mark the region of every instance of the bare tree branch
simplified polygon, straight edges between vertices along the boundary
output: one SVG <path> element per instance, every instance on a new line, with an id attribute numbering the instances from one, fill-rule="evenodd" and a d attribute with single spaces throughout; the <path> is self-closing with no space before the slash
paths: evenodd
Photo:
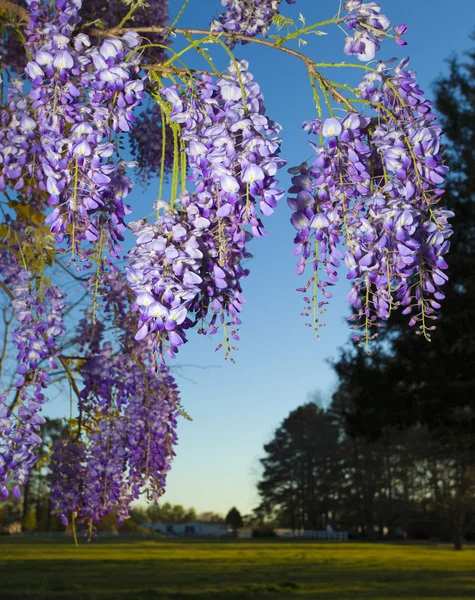
<path id="1" fill-rule="evenodd" d="M 59 259 L 55 258 L 55 263 L 59 266 L 70 276 L 76 280 L 79 281 L 83 282 L 87 281 L 87 277 L 81 277 L 76 275 L 69 270 Z"/>
<path id="2" fill-rule="evenodd" d="M 21 390 L 17 389 L 13 400 L 8 407 L 8 416 L 12 413 L 18 402 L 20 398 L 20 391 Z"/>
<path id="3" fill-rule="evenodd" d="M 72 312 L 77 306 L 81 304 L 84 299 L 88 296 L 88 292 L 86 291 L 77 301 L 70 305 L 68 309 L 64 312 L 64 316 L 65 316 Z"/>
<path id="4" fill-rule="evenodd" d="M 11 291 L 3 281 L 0 281 L 0 288 L 8 295 L 11 300 L 14 300 L 15 298 L 14 294 Z"/>
<path id="5" fill-rule="evenodd" d="M 9 318 L 7 317 L 8 311 L 8 307 L 3 308 L 3 318 L 5 327 L 3 339 L 3 344 L 2 353 L 0 357 L 0 381 L 1 379 L 3 369 L 3 365 L 6 355 L 8 343 L 8 335 L 10 327 L 13 321 L 14 315 L 13 310 Z"/>

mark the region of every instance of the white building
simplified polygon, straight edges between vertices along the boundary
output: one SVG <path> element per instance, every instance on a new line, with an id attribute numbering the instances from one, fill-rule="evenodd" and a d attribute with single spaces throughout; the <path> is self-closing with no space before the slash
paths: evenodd
<path id="1" fill-rule="evenodd" d="M 246 529 L 239 529 L 237 532 L 237 537 L 240 539 L 248 539 L 252 538 L 252 530 Z"/>
<path id="2" fill-rule="evenodd" d="M 214 537 L 218 538 L 228 536 L 229 534 L 227 525 L 223 523 L 207 522 L 197 520 L 195 521 L 173 522 L 157 522 L 145 524 L 145 526 L 154 531 L 170 536 L 210 537 Z"/>

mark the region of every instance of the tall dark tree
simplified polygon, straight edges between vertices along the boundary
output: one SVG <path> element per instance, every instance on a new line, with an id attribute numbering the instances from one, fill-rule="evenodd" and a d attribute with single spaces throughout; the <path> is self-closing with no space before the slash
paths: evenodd
<path id="1" fill-rule="evenodd" d="M 232 528 L 234 537 L 238 536 L 237 535 L 237 531 L 243 526 L 243 520 L 241 515 L 237 508 L 233 506 L 227 514 L 225 519 L 225 523 Z"/>
<path id="2" fill-rule="evenodd" d="M 436 103 L 442 126 L 446 133 L 447 150 L 446 160 L 451 170 L 447 182 L 445 203 L 455 214 L 453 219 L 454 233 L 451 239 L 451 250 L 449 256 L 449 280 L 445 287 L 446 298 L 438 327 L 429 346 L 421 340 L 415 340 L 402 329 L 393 340 L 392 345 L 396 359 L 393 379 L 398 378 L 411 386 L 414 391 L 409 400 L 407 393 L 403 407 L 400 402 L 405 394 L 400 394 L 398 413 L 408 410 L 412 418 L 428 423 L 432 427 L 442 427 L 447 430 L 454 430 L 457 436 L 462 434 L 473 440 L 473 432 L 475 424 L 475 172 L 475 51 L 468 53 L 468 62 L 461 63 L 455 58 L 451 60 L 449 74 L 436 83 Z"/>
<path id="3" fill-rule="evenodd" d="M 262 478 L 258 485 L 259 493 L 262 499 L 261 507 L 269 515 L 281 514 L 281 521 L 293 529 L 316 529 L 323 528 L 332 520 L 336 505 L 332 500 L 335 496 L 340 474 L 338 467 L 338 438 L 339 432 L 329 415 L 319 409 L 315 403 L 308 403 L 291 412 L 276 431 L 272 440 L 264 446 L 265 456 L 261 461 L 264 468 Z"/>

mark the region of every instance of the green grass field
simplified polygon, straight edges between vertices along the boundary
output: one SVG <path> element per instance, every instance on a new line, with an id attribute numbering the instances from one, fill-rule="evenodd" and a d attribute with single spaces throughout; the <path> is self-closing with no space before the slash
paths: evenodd
<path id="1" fill-rule="evenodd" d="M 390 600 L 404 598 L 414 600 L 475 599 L 475 550 L 469 548 L 462 552 L 454 552 L 449 546 L 433 545 L 291 542 L 243 540 L 239 541 L 119 540 L 101 540 L 75 547 L 69 539 L 31 538 L 0 538 L 0 600 L 7 600 L 213 600 L 282 599 L 361 600 Z"/>

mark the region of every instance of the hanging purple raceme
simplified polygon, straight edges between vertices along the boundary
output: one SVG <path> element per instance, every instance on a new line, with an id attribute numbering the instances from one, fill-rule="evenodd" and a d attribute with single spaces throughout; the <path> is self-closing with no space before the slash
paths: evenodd
<path id="1" fill-rule="evenodd" d="M 240 280 L 249 273 L 242 266 L 242 260 L 250 256 L 246 248 L 249 236 L 258 237 L 267 235 L 258 212 L 265 216 L 271 215 L 285 191 L 277 187 L 276 172 L 286 163 L 280 157 L 280 126 L 266 117 L 262 93 L 249 72 L 247 61 L 238 61 L 229 67 L 229 77 L 216 81 L 204 74 L 202 84 L 198 84 L 199 96 L 189 101 L 173 87 L 161 91 L 172 107 L 170 118 L 181 125 L 181 138 L 185 143 L 185 151 L 191 170 L 190 180 L 195 183 L 196 191 L 194 195 L 186 195 L 183 201 L 189 220 L 206 218 L 210 223 L 202 239 L 205 244 L 205 272 L 211 275 L 204 279 L 204 288 L 196 316 L 203 321 L 199 332 L 215 334 L 220 325 L 230 326 L 233 340 L 238 340 L 237 328 L 241 322 L 239 316 L 244 304 Z M 211 320 L 206 324 L 208 309 L 212 312 Z M 228 338 L 225 332 L 225 343 Z"/>
<path id="2" fill-rule="evenodd" d="M 228 68 L 229 76 L 215 81 L 204 74 L 202 83 L 198 85 L 199 96 L 190 101 L 173 87 L 161 91 L 172 106 L 170 118 L 181 125 L 181 137 L 185 144 L 185 151 L 191 170 L 190 180 L 196 184 L 195 195 L 185 197 L 184 203 L 189 219 L 207 219 L 210 223 L 211 239 L 205 243 L 210 250 L 205 254 L 211 262 L 207 270 L 214 273 L 214 281 L 222 296 L 231 298 L 229 305 L 215 306 L 216 311 L 223 311 L 234 319 L 242 309 L 241 289 L 234 292 L 234 282 L 246 274 L 239 265 L 242 258 L 246 258 L 246 245 L 250 236 L 261 237 L 267 235 L 260 216 L 270 216 L 285 192 L 277 185 L 276 172 L 286 163 L 280 156 L 280 126 L 266 117 L 262 94 L 245 61 L 237 61 Z"/>
<path id="3" fill-rule="evenodd" d="M 83 0 L 81 14 L 86 21 L 93 21 L 99 17 L 104 28 L 114 27 L 121 22 L 128 12 L 128 8 L 125 2 L 118 0 Z M 138 27 L 149 26 L 166 27 L 169 23 L 169 13 L 168 0 L 148 0 L 145 6 L 137 8 L 134 12 L 132 18 L 124 25 L 127 27 Z M 163 46 L 170 43 L 164 39 L 164 35 L 160 33 L 148 33 L 143 44 L 155 44 L 155 46 L 145 48 L 143 51 L 143 57 L 142 62 L 155 63 L 162 63 L 166 57 L 166 50 Z"/>
<path id="4" fill-rule="evenodd" d="M 86 446 L 84 442 L 77 440 L 66 440 L 62 439 L 54 442 L 50 462 L 49 486 L 52 512 L 58 516 L 62 525 L 67 527 L 70 515 L 76 518 L 82 505 L 83 489 L 86 476 Z"/>
<path id="5" fill-rule="evenodd" d="M 245 35 L 251 37 L 255 37 L 260 34 L 266 37 L 273 19 L 279 12 L 279 6 L 282 0 L 221 0 L 221 5 L 226 8 L 226 12 L 220 13 L 219 20 L 214 20 L 211 24 L 211 29 L 218 32 L 235 33 Z M 229 39 L 228 43 L 232 48 L 236 42 Z M 286 0 L 288 4 L 293 4 L 297 0 Z"/>
<path id="6" fill-rule="evenodd" d="M 106 515 L 114 511 L 120 523 L 128 517 L 131 502 L 134 498 L 130 494 L 126 471 L 127 457 L 124 435 L 124 420 L 118 416 L 98 413 L 95 416 L 98 421 L 96 428 L 88 435 L 88 446 L 85 464 L 85 475 L 82 485 L 82 505 L 78 512 L 78 520 L 80 524 L 87 523 L 89 532 L 93 524 L 98 522 Z"/>
<path id="7" fill-rule="evenodd" d="M 303 315 L 308 317 L 312 311 L 312 326 L 316 331 L 320 327 L 319 316 L 324 310 L 331 293 L 328 288 L 334 285 L 338 279 L 337 272 L 342 256 L 339 248 L 340 244 L 347 236 L 347 218 L 351 203 L 356 204 L 359 194 L 368 194 L 370 187 L 370 179 L 368 163 L 371 151 L 363 139 L 369 119 L 355 114 L 350 114 L 340 121 L 334 118 L 328 119 L 322 124 L 320 120 L 305 123 L 303 128 L 312 133 L 318 135 L 322 134 L 326 141 L 326 145 L 318 146 L 311 142 L 317 156 L 310 167 L 306 164 L 290 170 L 293 175 L 292 186 L 289 191 L 297 196 L 288 200 L 290 208 L 294 211 L 291 221 L 297 232 L 294 254 L 300 255 L 297 267 L 297 275 L 303 274 L 308 264 L 312 264 L 312 276 L 301 290 L 306 294 L 305 301 L 308 305 Z M 308 293 L 313 297 L 310 301 Z M 320 268 L 324 269 L 323 275 Z"/>
<path id="8" fill-rule="evenodd" d="M 190 180 L 195 182 L 197 199 L 202 209 L 211 206 L 217 211 L 217 216 L 236 219 L 243 225 L 250 225 L 253 237 L 260 237 L 266 234 L 257 210 L 269 217 L 284 193 L 274 175 L 286 162 L 279 156 L 281 140 L 278 135 L 281 130 L 279 125 L 266 117 L 262 92 L 249 71 L 247 61 L 237 61 L 228 68 L 229 78 L 223 78 L 215 82 L 210 76 L 204 75 L 202 84 L 198 86 L 200 96 L 190 102 L 186 97 L 180 96 L 175 88 L 166 88 L 162 92 L 172 106 L 171 120 L 181 125 L 181 136 L 192 172 Z"/>
<path id="9" fill-rule="evenodd" d="M 163 362 L 164 349 L 171 358 L 186 340 L 185 331 L 190 325 L 187 313 L 193 301 L 200 293 L 202 259 L 203 257 L 198 240 L 201 231 L 192 229 L 189 223 L 180 220 L 178 214 L 168 211 L 153 224 L 143 221 L 132 223 L 131 227 L 137 237 L 136 245 L 127 255 L 127 277 L 132 289 L 137 294 L 136 301 L 140 317 L 140 324 L 136 339 L 141 340 L 150 334 L 154 351 L 158 351 Z"/>
<path id="10" fill-rule="evenodd" d="M 125 472 L 127 459 L 123 433 L 123 420 L 119 417 L 108 417 L 104 415 L 96 414 L 97 424 L 88 436 L 87 444 L 80 440 L 60 440 L 55 443 L 50 468 L 51 472 L 49 480 L 53 513 L 57 515 L 64 525 L 68 524 L 70 517 L 74 517 L 86 535 L 92 536 L 95 526 L 106 514 L 115 513 L 121 521 L 127 518 L 130 505 L 133 499 L 130 493 Z"/>
<path id="11" fill-rule="evenodd" d="M 4 190 L 6 183 L 17 190 L 30 192 L 31 181 L 40 191 L 46 191 L 46 177 L 40 161 L 41 155 L 47 153 L 51 155 L 56 152 L 55 143 L 59 133 L 55 132 L 53 127 L 57 122 L 50 113 L 41 123 L 36 113 L 33 99 L 25 98 L 22 92 L 22 82 L 15 80 L 9 91 L 8 108 L 2 115 L 2 127 L 0 133 L 0 150 L 3 157 L 3 172 L 0 181 L 0 189 Z M 41 23 L 48 22 L 43 35 L 46 39 L 49 35 L 57 37 L 57 44 L 61 46 L 68 42 L 68 37 L 77 22 L 77 8 L 70 3 L 58 3 L 58 11 L 54 8 L 49 9 L 44 3 L 29 1 L 27 5 L 31 20 L 25 31 L 25 37 L 29 38 L 31 46 L 37 44 L 39 49 L 41 45 Z M 40 63 L 32 62 L 28 71 L 28 77 L 38 80 L 45 74 L 40 64 L 44 66 L 43 58 L 51 58 L 49 69 L 59 72 L 59 61 L 53 66 L 54 57 L 50 53 L 46 52 L 38 56 Z"/>
<path id="12" fill-rule="evenodd" d="M 126 437 L 126 446 L 128 450 L 128 467 L 127 482 L 130 488 L 133 498 L 138 498 L 144 492 L 149 501 L 157 502 L 164 492 L 166 484 L 166 477 L 170 469 L 174 453 L 173 448 L 177 441 L 176 431 L 179 400 L 178 388 L 174 379 L 167 368 L 161 367 L 158 375 L 151 369 L 147 369 L 142 380 L 144 387 L 133 394 L 124 410 L 124 433 Z"/>
<path id="13" fill-rule="evenodd" d="M 133 153 L 137 161 L 137 169 L 138 177 L 144 183 L 148 182 L 152 176 L 159 175 L 162 151 L 162 133 L 160 112 L 158 105 L 151 109 L 145 109 L 137 117 L 137 121 L 128 133 Z M 84 19 L 90 21 L 99 16 L 104 27 L 113 27 L 124 18 L 128 10 L 124 3 L 118 0 L 106 1 L 84 0 L 81 12 Z M 151 26 L 166 27 L 169 22 L 168 0 L 150 0 L 145 7 L 141 7 L 135 10 L 132 19 L 125 25 L 134 27 Z M 157 33 L 148 33 L 140 45 L 148 46 L 140 50 L 140 63 L 161 63 L 167 58 L 165 45 L 170 42 L 164 40 L 163 34 Z M 166 139 L 165 170 L 166 174 L 171 170 L 173 159 L 173 139 L 171 132 L 167 132 Z M 148 82 L 144 81 L 145 88 L 149 87 Z"/>
<path id="14" fill-rule="evenodd" d="M 441 188 L 447 168 L 443 165 L 440 150 L 441 131 L 431 110 L 431 103 L 425 100 L 405 60 L 392 70 L 382 64 L 377 72 L 366 74 L 360 87 L 361 97 L 373 105 L 379 115 L 372 118 L 350 113 L 342 119 L 333 118 L 305 124 L 307 130 L 324 138 L 325 143 L 320 146 L 313 145 L 317 155 L 312 164 L 293 169 L 293 186 L 289 191 L 297 195 L 288 202 L 294 212 L 291 220 L 297 231 L 295 253 L 301 255 L 296 272 L 302 274 L 309 263 L 312 267 L 312 277 L 300 291 L 305 292 L 305 317 L 313 313 L 313 325 L 317 328 L 318 316 L 330 294 L 327 288 L 337 280 L 336 268 L 340 265 L 341 254 L 338 246 L 342 243 L 347 247 L 344 258 L 348 271 L 348 278 L 355 281 L 347 297 L 355 310 L 352 319 L 360 320 L 354 339 L 366 343 L 372 336 L 372 329 L 389 318 L 391 311 L 401 306 L 404 314 L 411 314 L 410 325 L 419 324 L 419 333 L 430 339 L 431 323 L 444 296 L 441 287 L 446 280 L 444 255 L 448 252 L 452 229 L 448 221 L 452 213 L 436 206 L 443 192 Z M 326 271 L 327 281 L 321 278 L 322 268 Z"/>
<path id="15" fill-rule="evenodd" d="M 196 298 L 192 306 L 196 322 L 201 323 L 197 333 L 215 335 L 222 326 L 224 330 L 225 358 L 230 358 L 230 351 L 237 349 L 229 344 L 239 340 L 238 328 L 241 323 L 240 316 L 246 301 L 242 293 L 242 280 L 249 275 L 249 270 L 243 267 L 243 261 L 253 256 L 246 250 L 246 243 L 252 239 L 252 234 L 243 228 L 242 223 L 232 218 L 231 213 L 227 217 L 218 216 L 219 208 L 200 210 L 198 197 L 185 194 L 181 199 L 190 223 L 198 225 L 208 221 L 210 225 L 202 228 L 201 238 L 203 253 L 201 295 Z M 211 312 L 211 319 L 205 320 Z"/>
<path id="16" fill-rule="evenodd" d="M 128 279 L 136 294 L 142 324 L 137 335 L 139 340 L 150 334 L 152 346 L 163 361 L 163 349 L 172 357 L 186 340 L 184 331 L 201 320 L 199 332 L 215 334 L 221 324 L 225 329 L 226 355 L 230 356 L 229 337 L 238 340 L 237 327 L 241 322 L 239 316 L 245 302 L 240 282 L 249 272 L 242 267 L 242 261 L 250 256 L 245 247 L 250 238 L 267 235 L 260 216 L 270 216 L 284 192 L 278 185 L 275 174 L 285 163 L 280 157 L 279 125 L 264 116 L 263 96 L 248 69 L 247 61 L 238 61 L 229 67 L 229 76 L 216 81 L 206 74 L 193 88 L 193 96 L 175 86 L 162 89 L 162 94 L 170 106 L 170 121 L 180 124 L 180 136 L 191 172 L 189 180 L 195 183 L 196 190 L 193 194 L 185 193 L 174 202 L 184 209 L 179 213 L 168 210 L 153 226 L 142 220 L 132 225 L 138 240 L 136 246 L 128 255 Z"/>
<path id="17" fill-rule="evenodd" d="M 42 442 L 38 434 L 45 419 L 40 415 L 45 399 L 44 390 L 50 381 L 49 371 L 57 369 L 57 341 L 65 332 L 63 317 L 65 306 L 65 295 L 58 287 L 45 284 L 36 289 L 31 273 L 24 270 L 11 253 L 4 251 L 0 254 L 0 273 L 11 289 L 13 296 L 12 305 L 17 323 L 12 335 L 13 344 L 18 352 L 17 357 L 18 365 L 17 370 L 18 378 L 15 383 L 18 397 L 8 406 L 6 394 L 0 394 L 0 496 L 8 497 L 8 488 L 13 486 L 13 494 L 18 497 L 20 492 L 19 486 L 27 484 L 29 473 L 38 458 L 36 452 Z"/>
<path id="18" fill-rule="evenodd" d="M 390 21 L 387 16 L 381 13 L 381 8 L 376 2 L 363 3 L 362 0 L 349 0 L 344 4 L 344 8 L 349 11 L 343 20 L 349 30 L 355 33 L 351 36 L 347 36 L 344 50 L 347 55 L 356 55 L 359 60 L 366 62 L 372 60 L 375 56 L 376 52 L 380 49 L 380 43 L 385 37 L 390 36 L 395 38 L 396 43 L 400 46 L 406 45 L 406 42 L 401 38 L 408 29 L 404 24 L 393 27 L 394 34 L 390 34 Z"/>
<path id="19" fill-rule="evenodd" d="M 111 266 L 107 296 L 106 313 L 113 314 L 116 325 L 123 332 L 120 338 L 122 353 L 116 357 L 116 405 L 121 408 L 123 416 L 125 443 L 127 449 L 127 482 L 132 498 L 137 499 L 142 493 L 151 501 L 156 502 L 164 492 L 167 474 L 170 469 L 174 453 L 173 449 L 177 442 L 176 428 L 180 402 L 178 387 L 168 368 L 163 366 L 157 370 L 150 362 L 150 354 L 148 344 L 142 341 L 135 341 L 130 334 L 136 327 L 136 313 L 130 310 L 130 301 L 134 295 L 126 281 L 120 277 L 119 273 Z"/>
<path id="20" fill-rule="evenodd" d="M 62 74 L 63 78 L 67 76 L 71 82 L 69 86 L 76 91 L 84 89 L 84 97 L 78 98 L 77 109 L 83 111 L 88 96 L 87 87 L 95 83 L 94 78 L 88 78 L 83 71 L 91 71 L 91 57 L 94 64 L 94 47 L 89 37 L 81 34 L 74 39 L 75 48 L 68 47 L 65 36 L 71 39 L 72 28 L 78 23 L 77 12 L 79 8 L 82 18 L 91 21 L 99 15 L 104 27 L 113 26 L 121 21 L 129 9 L 121 2 L 94 2 L 88 0 L 81 2 L 57 2 L 55 6 L 49 9 L 41 2 L 29 4 L 32 17 L 32 25 L 29 29 L 34 31 L 42 26 L 45 34 L 59 36 L 50 23 L 55 22 L 60 33 L 59 43 L 62 50 L 67 51 L 61 55 L 67 61 L 67 55 L 73 58 L 77 68 L 63 69 Z M 150 118 L 149 113 L 143 113 L 140 122 L 141 128 L 132 129 L 130 138 L 140 163 L 141 176 L 147 181 L 154 171 L 158 172 L 157 164 L 161 154 L 161 132 L 158 122 Z M 5 39 L 1 46 L 2 64 L 19 74 L 23 73 L 28 62 L 24 46 L 8 28 L 4 28 Z M 157 26 L 166 26 L 169 20 L 168 11 L 168 2 L 164 0 L 152 0 L 146 7 L 137 9 L 133 15 L 133 24 L 138 27 L 152 23 Z M 39 68 L 46 71 L 48 64 L 43 61 L 54 60 L 54 54 L 50 47 L 55 45 L 40 35 L 34 44 L 42 51 L 34 62 L 39 64 L 28 65 L 28 73 L 34 79 L 40 74 Z M 146 44 L 155 43 L 157 45 L 141 51 L 141 62 L 161 63 L 166 57 L 163 42 L 163 34 L 158 33 L 147 36 Z M 13 132 L 11 127 L 17 127 L 14 119 L 9 124 L 6 132 L 10 138 L 15 140 L 16 152 L 25 155 L 27 148 L 24 143 L 20 145 L 18 135 L 24 135 L 24 130 Z M 97 220 L 85 233 L 91 239 L 97 237 L 98 226 Z M 37 154 L 40 147 L 36 140 L 36 149 L 29 151 L 29 181 L 32 175 L 31 166 L 35 164 L 31 159 L 31 153 Z M 63 218 L 53 224 L 59 239 L 64 227 Z M 99 149 L 95 157 L 103 162 L 108 156 Z M 46 179 L 42 169 L 38 168 L 34 174 L 35 178 Z M 21 121 L 18 109 L 4 114 L 8 121 L 13 113 Z M 35 130 L 37 122 L 30 118 L 25 124 Z M 172 140 L 170 135 L 167 152 L 167 158 L 169 157 Z M 98 145 L 97 138 L 92 145 L 90 135 L 88 141 L 92 148 Z M 20 93 L 17 97 L 18 102 L 25 104 Z M 104 131 L 106 138 L 109 125 L 106 121 Z M 107 57 L 108 66 L 112 70 L 114 66 Z M 69 105 L 73 104 L 72 98 L 66 96 Z M 101 47 L 101 42 L 93 38 L 94 43 Z M 58 10 L 62 13 L 61 23 L 58 18 Z M 22 188 L 24 182 L 20 181 L 17 189 Z M 72 166 L 74 167 L 76 153 L 72 158 Z M 46 88 L 48 83 L 44 80 L 41 85 Z M 62 124 L 59 120 L 56 125 L 60 129 Z M 83 166 L 79 164 L 79 170 L 83 173 Z M 167 160 L 166 171 L 171 166 Z M 4 144 L 5 148 L 13 148 L 8 144 Z M 86 148 L 81 148 L 85 153 L 90 151 Z M 85 158 L 79 153 L 81 162 Z M 55 220 L 57 212 L 50 219 Z M 126 68 L 130 71 L 130 61 Z M 97 137 L 96 127 L 93 135 Z M 33 37 L 29 30 L 29 39 Z M 54 96 L 59 102 L 60 96 Z M 0 131 L 0 137 L 6 134 Z M 101 99 L 96 96 L 96 103 Z M 121 99 L 112 98 L 114 102 Z M 91 150 L 91 161 L 94 154 Z M 50 187 L 55 187 L 50 181 Z M 133 64 L 137 63 L 134 57 Z M 129 181 L 128 188 L 132 187 Z M 132 41 L 133 37 L 127 37 Z M 126 48 L 126 54 L 130 49 Z"/>
<path id="21" fill-rule="evenodd" d="M 53 510 L 66 524 L 73 513 L 86 532 L 92 534 L 95 525 L 107 514 L 114 513 L 121 522 L 128 518 L 131 504 L 144 494 L 155 503 L 164 492 L 167 474 L 174 454 L 173 447 L 176 443 L 176 422 L 179 400 L 176 384 L 167 370 L 162 368 L 158 374 L 149 367 L 143 367 L 137 364 L 137 360 L 122 353 L 112 358 L 109 369 L 101 374 L 96 371 L 98 363 L 94 360 L 84 366 L 83 371 L 87 386 L 87 373 L 91 370 L 98 385 L 83 390 L 84 411 L 95 425 L 88 424 L 87 445 L 81 439 L 57 442 L 51 468 L 51 481 Z M 111 405 L 111 397 L 117 395 L 122 398 L 117 405 Z M 76 468 L 72 481 L 68 475 Z"/>
<path id="22" fill-rule="evenodd" d="M 73 517 L 89 537 L 94 534 L 95 526 L 105 515 L 114 513 L 121 522 L 128 518 L 131 504 L 144 494 L 155 503 L 163 493 L 177 438 L 175 431 L 180 402 L 176 382 L 164 366 L 158 370 L 152 367 L 147 345 L 130 337 L 129 331 L 137 326 L 135 313 L 130 310 L 129 300 L 133 295 L 126 282 L 121 279 L 116 269 L 110 264 L 106 285 L 102 290 L 105 314 L 122 333 L 119 337 L 120 347 L 116 350 L 111 342 L 103 341 L 104 328 L 98 325 L 92 326 L 87 315 L 78 327 L 78 335 L 84 340 L 83 351 L 88 357 L 80 368 L 83 381 L 80 403 L 81 424 L 72 431 L 70 439 L 57 442 L 52 458 L 50 484 L 52 491 L 53 510 L 65 525 Z M 74 476 L 69 476 L 75 468 Z"/>
<path id="23" fill-rule="evenodd" d="M 26 187 L 29 193 L 34 189 L 41 189 L 44 176 L 32 160 L 32 155 L 40 150 L 37 146 L 35 129 L 37 128 L 37 123 L 32 117 L 32 111 L 23 95 L 23 83 L 19 78 L 14 78 L 8 91 L 6 104 L 1 106 L 0 113 L 0 191 L 4 192 L 7 186 L 11 186 L 16 190 L 21 190 Z"/>
<path id="24" fill-rule="evenodd" d="M 124 175 L 124 163 L 111 161 L 117 150 L 115 134 L 129 131 L 134 120 L 133 111 L 144 97 L 143 84 L 138 75 L 138 58 L 132 51 L 138 44 L 138 35 L 129 32 L 120 40 L 106 40 L 97 48 L 91 45 L 89 38 L 81 33 L 72 37 L 73 30 L 80 21 L 78 14 L 81 1 L 62 0 L 51 6 L 38 2 L 28 1 L 30 21 L 25 31 L 26 44 L 32 56 L 25 70 L 33 85 L 27 102 L 22 96 L 20 87 L 12 88 L 10 106 L 22 110 L 9 120 L 6 115 L 2 120 L 4 127 L 0 132 L 0 150 L 3 157 L 3 179 L 15 180 L 14 189 L 23 190 L 33 179 L 53 209 L 46 220 L 60 243 L 69 227 L 69 242 L 79 254 L 82 240 L 96 244 L 100 241 L 117 256 L 125 229 L 124 218 L 130 210 L 124 201 L 134 184 Z M 18 132 L 14 146 L 7 141 Z M 0 187 L 6 185 L 0 178 Z"/>
<path id="25" fill-rule="evenodd" d="M 131 287 L 137 295 L 135 303 L 139 311 L 141 324 L 135 339 L 141 340 L 148 336 L 151 342 L 153 352 L 157 352 L 162 363 L 165 353 L 172 359 L 181 345 L 187 341 L 186 332 L 198 319 L 204 320 L 211 308 L 213 315 L 209 324 L 210 333 L 216 333 L 218 316 L 233 315 L 233 324 L 237 326 L 240 322 L 237 316 L 245 301 L 241 294 L 240 279 L 248 274 L 241 266 L 241 261 L 249 255 L 243 250 L 235 249 L 232 254 L 226 257 L 226 264 L 219 266 L 224 257 L 219 248 L 220 226 L 224 238 L 226 225 L 219 225 L 216 231 L 211 227 L 211 219 L 200 215 L 196 197 L 185 193 L 179 200 L 186 214 L 180 219 L 177 212 L 171 214 L 169 210 L 153 224 L 143 221 L 131 224 L 137 237 L 136 247 L 128 253 L 127 276 Z M 205 333 L 203 322 L 200 332 Z"/>

